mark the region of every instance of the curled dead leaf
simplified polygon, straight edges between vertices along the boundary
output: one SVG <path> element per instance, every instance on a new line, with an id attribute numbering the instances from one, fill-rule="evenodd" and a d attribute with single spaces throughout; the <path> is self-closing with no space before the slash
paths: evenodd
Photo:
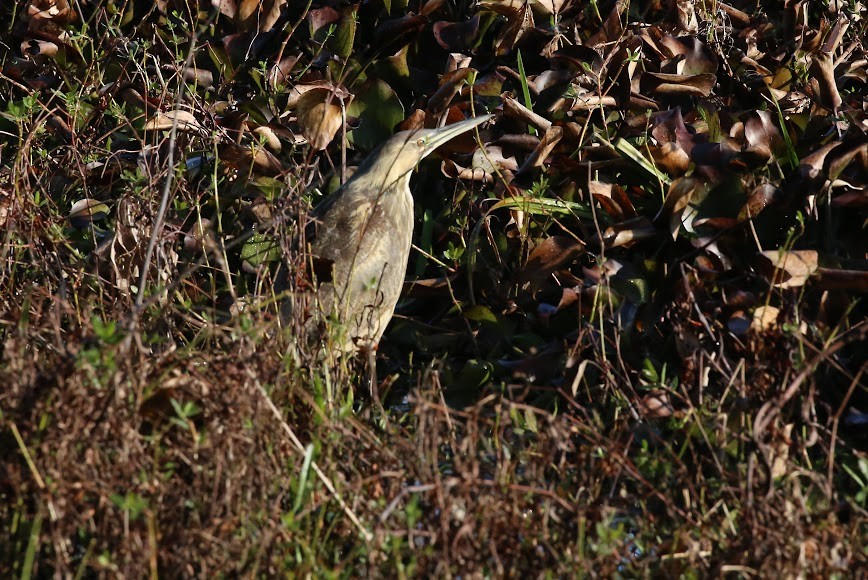
<path id="1" fill-rule="evenodd" d="M 332 140 L 344 122 L 343 112 L 348 102 L 343 103 L 340 95 L 333 90 L 319 87 L 304 92 L 299 99 L 296 107 L 298 122 L 305 138 L 314 150 L 324 150 Z"/>
<path id="2" fill-rule="evenodd" d="M 671 176 L 679 176 L 684 174 L 688 169 L 690 165 L 690 158 L 686 151 L 674 142 L 669 142 L 657 147 L 650 147 L 651 154 L 657 166 Z"/>
<path id="3" fill-rule="evenodd" d="M 172 130 L 173 126 L 177 126 L 177 131 L 190 132 L 200 132 L 205 130 L 196 117 L 192 112 L 185 110 L 178 109 L 173 111 L 159 112 L 145 124 L 145 130 L 157 131 L 158 130 Z"/>
<path id="4" fill-rule="evenodd" d="M 662 95 L 689 95 L 705 97 L 709 97 L 717 80 L 716 74 L 707 73 L 692 75 L 644 72 L 641 78 L 641 89 L 643 94 Z"/>
<path id="5" fill-rule="evenodd" d="M 53 42 L 43 40 L 31 39 L 21 42 L 21 53 L 29 57 L 34 57 L 38 56 L 45 57 L 55 57 L 59 49 L 58 45 Z"/>
<path id="6" fill-rule="evenodd" d="M 660 419 L 669 417 L 673 415 L 674 409 L 670 401 L 668 393 L 658 389 L 646 395 L 639 401 L 638 408 L 639 412 L 645 417 L 653 419 Z"/>
<path id="7" fill-rule="evenodd" d="M 515 99 L 505 95 L 503 98 L 503 106 L 505 115 L 519 120 L 529 125 L 542 132 L 547 131 L 552 125 L 551 121 L 535 113 L 523 105 Z"/>
<path id="8" fill-rule="evenodd" d="M 282 146 L 281 142 L 273 128 L 266 125 L 261 125 L 254 128 L 253 132 L 265 145 L 272 153 L 280 153 Z"/>
<path id="9" fill-rule="evenodd" d="M 784 145 L 783 137 L 772 119 L 771 114 L 767 111 L 750 111 L 743 122 L 743 136 L 746 143 L 745 152 L 767 162 L 774 156 L 778 156 L 782 153 Z"/>
<path id="10" fill-rule="evenodd" d="M 803 286 L 818 269 L 818 252 L 813 250 L 802 250 L 784 251 L 772 250 L 761 252 L 758 256 L 758 268 L 768 281 L 776 287 L 785 288 L 791 288 Z"/>
<path id="11" fill-rule="evenodd" d="M 486 174 L 492 174 L 499 170 L 505 170 L 514 172 L 518 169 L 518 165 L 514 156 L 505 157 L 501 147 L 496 145 L 488 145 L 483 149 L 478 148 L 474 153 L 472 160 L 472 169 L 477 170 L 482 169 Z"/>
<path id="12" fill-rule="evenodd" d="M 443 49 L 452 52 L 464 52 L 470 49 L 476 41 L 479 34 L 480 26 L 480 14 L 478 13 L 469 20 L 462 22 L 437 22 L 433 25 L 432 30 L 436 41 Z"/>
<path id="13" fill-rule="evenodd" d="M 104 202 L 89 198 L 83 198 L 73 204 L 67 218 L 72 226 L 77 229 L 82 229 L 87 227 L 90 223 L 104 219 L 108 216 L 110 209 Z"/>
<path id="14" fill-rule="evenodd" d="M 816 83 L 815 88 L 816 92 L 815 99 L 818 104 L 828 109 L 837 110 L 843 102 L 837 87 L 834 74 L 834 62 L 831 54 L 825 51 L 821 51 L 814 55 L 810 70 L 813 76 L 812 83 Z"/>
<path id="15" fill-rule="evenodd" d="M 540 283 L 557 270 L 565 266 L 583 251 L 584 245 L 579 240 L 565 236 L 553 236 L 544 240 L 534 248 L 519 276 L 520 282 L 531 282 L 535 285 Z"/>
<path id="16" fill-rule="evenodd" d="M 181 71 L 182 78 L 187 82 L 195 84 L 200 88 L 208 88 L 213 86 L 213 73 L 208 70 L 194 66 L 189 67 L 184 67 Z"/>
<path id="17" fill-rule="evenodd" d="M 280 17 L 281 11 L 287 0 L 240 0 L 240 2 L 236 2 L 235 20 L 240 30 L 244 31 L 253 30 L 257 30 L 263 32 L 270 30 L 276 23 Z"/>
<path id="18" fill-rule="evenodd" d="M 462 68 L 446 74 L 441 78 L 439 88 L 430 98 L 428 102 L 428 110 L 433 114 L 440 114 L 448 108 L 453 98 L 458 94 L 466 79 L 477 72 L 474 68 Z"/>
<path id="19" fill-rule="evenodd" d="M 219 151 L 221 160 L 231 164 L 245 173 L 251 171 L 258 175 L 275 176 L 283 172 L 283 167 L 279 159 L 262 146 L 257 144 L 250 147 L 233 143 L 225 143 L 220 146 Z"/>
<path id="20" fill-rule="evenodd" d="M 546 159 L 559 142 L 563 136 L 563 129 L 558 126 L 551 126 L 543 136 L 534 152 L 528 157 L 517 173 L 516 177 L 523 176 L 531 172 L 534 168 L 542 166 Z"/>
<path id="21" fill-rule="evenodd" d="M 533 14 L 532 3 L 519 0 L 481 0 L 479 4 L 480 8 L 493 11 L 506 17 L 507 23 L 500 32 L 495 41 L 495 51 L 498 56 L 506 54 L 516 46 L 521 38 L 535 27 Z"/>
<path id="22" fill-rule="evenodd" d="M 769 205 L 778 199 L 782 196 L 782 191 L 777 187 L 769 183 L 765 183 L 756 187 L 738 214 L 738 219 L 742 221 L 754 218 L 758 215 Z"/>
<path id="23" fill-rule="evenodd" d="M 755 332 L 761 332 L 766 331 L 776 325 L 780 314 L 780 309 L 774 306 L 761 306 L 755 309 L 753 315 L 751 323 L 751 329 Z"/>
<path id="24" fill-rule="evenodd" d="M 494 183 L 494 174 L 485 171 L 478 168 L 469 168 L 461 166 L 449 159 L 444 159 L 441 163 L 441 170 L 444 175 L 452 179 L 458 179 L 466 181 L 480 182 L 488 184 Z"/>
<path id="25" fill-rule="evenodd" d="M 664 203 L 654 220 L 667 219 L 673 239 L 677 238 L 677 233 L 681 223 L 681 216 L 685 209 L 700 194 L 706 190 L 706 186 L 700 180 L 690 177 L 683 177 L 675 180 L 670 186 L 665 198 Z"/>
<path id="26" fill-rule="evenodd" d="M 630 246 L 640 241 L 652 238 L 656 236 L 656 230 L 652 224 L 644 217 L 640 217 L 608 228 L 603 232 L 602 242 L 606 249 L 623 246 Z M 601 243 L 596 234 L 591 238 L 594 243 Z"/>

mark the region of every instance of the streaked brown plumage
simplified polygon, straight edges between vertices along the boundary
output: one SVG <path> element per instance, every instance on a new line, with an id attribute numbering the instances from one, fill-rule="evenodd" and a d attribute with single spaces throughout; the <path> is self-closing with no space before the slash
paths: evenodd
<path id="1" fill-rule="evenodd" d="M 344 352 L 375 345 L 380 339 L 393 315 L 402 287 L 411 248 L 414 218 L 413 201 L 409 186 L 411 173 L 418 163 L 442 144 L 488 120 L 490 114 L 440 128 L 407 131 L 396 134 L 366 158 L 352 177 L 341 188 L 318 205 L 313 211 L 314 229 L 308 240 L 313 259 L 331 265 L 331 278 L 319 286 L 315 309 L 319 315 L 312 316 L 311 323 L 330 318 L 344 326 L 345 340 L 338 348 Z M 291 302 L 284 303 L 284 320 L 291 312 Z"/>

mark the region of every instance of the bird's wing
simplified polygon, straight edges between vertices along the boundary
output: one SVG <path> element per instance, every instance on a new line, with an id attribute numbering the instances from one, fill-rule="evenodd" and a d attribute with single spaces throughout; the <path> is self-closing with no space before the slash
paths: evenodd
<path id="1" fill-rule="evenodd" d="M 359 242 L 359 235 L 375 207 L 363 196 L 357 195 L 351 190 L 341 189 L 318 204 L 311 213 L 312 219 L 306 232 L 313 255 L 318 258 L 334 260 L 341 256 L 346 256 L 348 251 L 353 251 Z"/>

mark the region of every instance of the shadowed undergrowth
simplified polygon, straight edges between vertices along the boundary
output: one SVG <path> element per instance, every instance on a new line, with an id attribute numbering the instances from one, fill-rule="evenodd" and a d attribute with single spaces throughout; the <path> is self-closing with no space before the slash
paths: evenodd
<path id="1" fill-rule="evenodd" d="M 755 3 L 503 2 L 221 2 L 69 2 L 45 0 L 0 7 L 0 341 L 0 571 L 16 576 L 165 575 L 575 576 L 851 575 L 866 565 L 866 267 L 865 8 L 860 4 L 793 2 L 760 9 Z M 456 140 L 415 172 L 416 228 L 404 297 L 375 357 L 333 359 L 329 346 L 343 341 L 340 325 L 311 329 L 300 316 L 280 322 L 274 283 L 279 266 L 289 268 L 289 295 L 303 302 L 312 266 L 302 238 L 308 210 L 392 131 L 449 122 L 484 112 L 497 113 L 478 141 Z"/>

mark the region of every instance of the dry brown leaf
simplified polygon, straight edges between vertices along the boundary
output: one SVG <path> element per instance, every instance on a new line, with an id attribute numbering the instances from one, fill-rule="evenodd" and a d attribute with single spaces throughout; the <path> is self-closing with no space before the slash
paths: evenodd
<path id="1" fill-rule="evenodd" d="M 584 250 L 584 244 L 574 238 L 565 236 L 553 236 L 546 239 L 534 248 L 519 276 L 521 282 L 531 282 L 536 286 L 557 270 L 566 265 Z"/>
<path id="2" fill-rule="evenodd" d="M 338 23 L 341 19 L 341 14 L 329 5 L 321 8 L 313 9 L 307 12 L 306 18 L 309 29 L 311 39 L 319 43 L 323 43 L 327 37 L 329 27 Z"/>
<path id="3" fill-rule="evenodd" d="M 834 74 L 834 63 L 831 54 L 820 50 L 814 57 L 810 67 L 810 71 L 813 75 L 812 82 L 816 84 L 815 88 L 816 90 L 815 99 L 819 105 L 836 112 L 843 102 L 837 87 Z"/>
<path id="4" fill-rule="evenodd" d="M 71 8 L 68 0 L 32 0 L 27 6 L 25 17 L 30 20 L 29 27 L 30 31 L 45 31 L 44 25 L 47 23 L 52 23 L 58 26 L 65 25 L 75 21 L 78 15 L 76 11 Z"/>
<path id="5" fill-rule="evenodd" d="M 761 252 L 758 256 L 759 262 L 758 266 L 761 272 L 775 287 L 786 288 L 802 287 L 818 269 L 818 252 L 813 250 L 802 250 L 784 251 L 772 250 Z"/>
<path id="6" fill-rule="evenodd" d="M 446 74 L 441 78 L 439 88 L 428 100 L 428 110 L 432 115 L 437 115 L 445 111 L 449 106 L 453 98 L 458 94 L 466 79 L 477 72 L 474 68 L 464 68 Z"/>
<path id="7" fill-rule="evenodd" d="M 237 0 L 211 0 L 212 7 L 218 8 L 220 14 L 229 18 L 234 18 L 237 12 Z"/>
<path id="8" fill-rule="evenodd" d="M 573 288 L 563 288 L 562 294 L 557 307 L 558 312 L 562 311 L 570 307 L 578 302 L 579 296 L 578 292 Z"/>
<path id="9" fill-rule="evenodd" d="M 625 217 L 625 211 L 619 202 L 621 195 L 617 201 L 613 193 L 616 187 L 609 183 L 591 180 L 588 185 L 589 191 L 594 198 L 598 201 L 606 213 L 616 221 L 623 221 L 635 216 Z"/>
<path id="10" fill-rule="evenodd" d="M 618 102 L 614 96 L 597 94 L 591 91 L 587 91 L 578 86 L 576 95 L 571 96 L 569 110 L 575 111 L 595 109 L 601 107 L 612 107 L 617 106 Z"/>
<path id="11" fill-rule="evenodd" d="M 665 218 L 669 222 L 670 232 L 674 240 L 677 236 L 677 233 L 681 223 L 681 217 L 682 213 L 696 196 L 705 190 L 705 186 L 700 180 L 690 177 L 681 177 L 672 182 L 666 195 L 663 206 L 655 217 L 654 222 Z"/>
<path id="12" fill-rule="evenodd" d="M 782 196 L 781 190 L 770 183 L 766 183 L 756 187 L 740 211 L 738 217 L 739 220 L 746 220 L 754 218 L 760 213 L 769 205 Z"/>
<path id="13" fill-rule="evenodd" d="M 271 152 L 276 153 L 280 153 L 282 146 L 281 142 L 275 131 L 270 127 L 266 125 L 261 125 L 254 128 L 252 132 L 260 139 Z"/>
<path id="14" fill-rule="evenodd" d="M 29 39 L 22 42 L 20 47 L 21 53 L 30 57 L 40 56 L 45 57 L 55 57 L 59 49 L 57 43 L 41 40 Z"/>
<path id="15" fill-rule="evenodd" d="M 277 90 L 291 80 L 290 74 L 300 59 L 300 55 L 296 55 L 283 58 L 278 62 L 273 65 L 269 71 L 268 78 L 269 85 L 272 89 Z"/>
<path id="16" fill-rule="evenodd" d="M 640 241 L 652 238 L 656 236 L 656 229 L 646 218 L 642 217 L 607 228 L 603 233 L 603 243 L 607 249 L 624 246 L 630 246 Z M 598 242 L 598 237 L 596 234 L 591 240 Z"/>
<path id="17" fill-rule="evenodd" d="M 329 81 L 322 79 L 312 79 L 295 85 L 288 91 L 287 98 L 286 109 L 291 110 L 296 108 L 300 99 L 306 92 L 317 89 L 324 89 L 336 91 L 339 96 L 346 96 L 348 93 L 341 88 L 336 88 Z"/>
<path id="18" fill-rule="evenodd" d="M 487 172 L 492 173 L 497 169 L 503 170 L 516 171 L 518 167 L 515 156 L 505 156 L 501 147 L 494 145 L 486 145 L 484 149 L 478 149 L 473 153 L 472 167 L 475 169 L 482 169 Z"/>
<path id="19" fill-rule="evenodd" d="M 399 18 L 387 20 L 381 23 L 377 28 L 375 32 L 375 41 L 379 46 L 389 48 L 386 52 L 391 53 L 397 52 L 399 48 L 406 45 L 412 38 L 426 26 L 427 20 L 424 16 L 418 15 L 411 12 Z"/>
<path id="20" fill-rule="evenodd" d="M 522 37 L 535 26 L 531 4 L 522 0 L 480 0 L 479 7 L 499 13 L 507 18 L 507 24 L 495 40 L 495 50 L 497 55 L 502 55 L 512 51 Z"/>
<path id="21" fill-rule="evenodd" d="M 270 30 L 279 19 L 281 10 L 288 0 L 242 0 L 237 6 L 235 17 L 240 29 L 244 31 L 256 29 L 260 32 L 264 32 Z"/>
<path id="22" fill-rule="evenodd" d="M 834 206 L 845 207 L 868 207 L 868 189 L 863 189 L 848 191 L 835 196 L 830 203 Z"/>
<path id="23" fill-rule="evenodd" d="M 755 332 L 761 332 L 769 330 L 776 325 L 780 314 L 780 309 L 774 306 L 760 306 L 754 310 L 753 316 L 751 324 L 751 329 Z"/>
<path id="24" fill-rule="evenodd" d="M 664 47 L 673 55 L 672 59 L 663 62 L 661 72 L 692 76 L 716 73 L 718 66 L 717 58 L 707 45 L 694 36 L 675 37 L 670 35 L 665 35 L 660 40 L 660 45 Z"/>
<path id="25" fill-rule="evenodd" d="M 181 74 L 184 81 L 196 84 L 200 88 L 208 88 L 213 86 L 213 73 L 208 70 L 193 66 L 191 67 L 185 67 L 181 70 Z"/>
<path id="26" fill-rule="evenodd" d="M 528 158 L 516 174 L 523 175 L 530 172 L 534 168 L 539 167 L 543 164 L 545 160 L 560 141 L 563 136 L 563 129 L 558 126 L 551 126 L 543 136 L 534 152 Z"/>
<path id="27" fill-rule="evenodd" d="M 752 111 L 746 115 L 742 126 L 743 136 L 746 143 L 745 153 L 751 154 L 768 161 L 773 157 L 781 154 L 784 147 L 783 137 L 772 119 L 771 114 L 767 111 Z"/>
<path id="28" fill-rule="evenodd" d="M 476 41 L 479 34 L 480 15 L 478 12 L 474 17 L 469 20 L 461 22 L 448 22 L 440 21 L 435 23 L 432 28 L 432 31 L 436 41 L 444 50 L 451 52 L 464 52 L 470 50 Z"/>
<path id="29" fill-rule="evenodd" d="M 515 99 L 505 95 L 502 100 L 505 115 L 519 120 L 533 127 L 542 132 L 546 132 L 552 124 L 549 120 L 535 113 L 523 105 Z"/>
<path id="30" fill-rule="evenodd" d="M 599 47 L 617 41 L 623 36 L 624 30 L 622 20 L 622 14 L 627 7 L 627 2 L 616 2 L 614 7 L 603 22 L 599 30 L 584 43 L 588 46 Z"/>
<path id="31" fill-rule="evenodd" d="M 645 417 L 653 419 L 660 419 L 669 417 L 673 415 L 674 409 L 670 401 L 669 395 L 664 390 L 656 389 L 643 397 L 637 406 L 640 413 Z"/>
<path id="32" fill-rule="evenodd" d="M 676 142 L 669 142 L 656 147 L 649 147 L 651 155 L 656 165 L 666 173 L 671 176 L 681 176 L 687 171 L 690 165 L 690 156 Z"/>
<path id="33" fill-rule="evenodd" d="M 698 22 L 695 12 L 693 0 L 676 0 L 677 20 L 679 30 L 688 34 L 695 34 L 698 30 Z"/>
<path id="34" fill-rule="evenodd" d="M 319 87 L 304 92 L 297 102 L 296 111 L 299 125 L 305 138 L 314 150 L 324 150 L 333 139 L 344 122 L 343 109 L 340 98 L 333 90 Z"/>
<path id="35" fill-rule="evenodd" d="M 279 160 L 265 148 L 257 144 L 252 148 L 232 143 L 223 143 L 219 150 L 221 160 L 231 164 L 246 174 L 251 171 L 257 175 L 274 176 L 278 175 L 283 171 L 283 167 Z"/>
<path id="36" fill-rule="evenodd" d="M 494 182 L 494 175 L 478 168 L 469 168 L 461 166 L 449 159 L 444 159 L 441 163 L 441 170 L 444 175 L 452 179 L 458 179 L 466 181 L 480 182 L 489 184 Z"/>
<path id="37" fill-rule="evenodd" d="M 692 75 L 646 72 L 641 75 L 641 89 L 643 94 L 662 95 L 691 95 L 708 97 L 711 93 L 717 80 L 716 74 L 707 73 Z"/>
<path id="38" fill-rule="evenodd" d="M 176 123 L 178 131 L 193 132 L 199 132 L 204 130 L 204 129 L 194 114 L 189 111 L 177 109 L 173 111 L 159 112 L 145 124 L 145 131 L 152 130 L 152 131 L 161 130 L 171 130 Z"/>

